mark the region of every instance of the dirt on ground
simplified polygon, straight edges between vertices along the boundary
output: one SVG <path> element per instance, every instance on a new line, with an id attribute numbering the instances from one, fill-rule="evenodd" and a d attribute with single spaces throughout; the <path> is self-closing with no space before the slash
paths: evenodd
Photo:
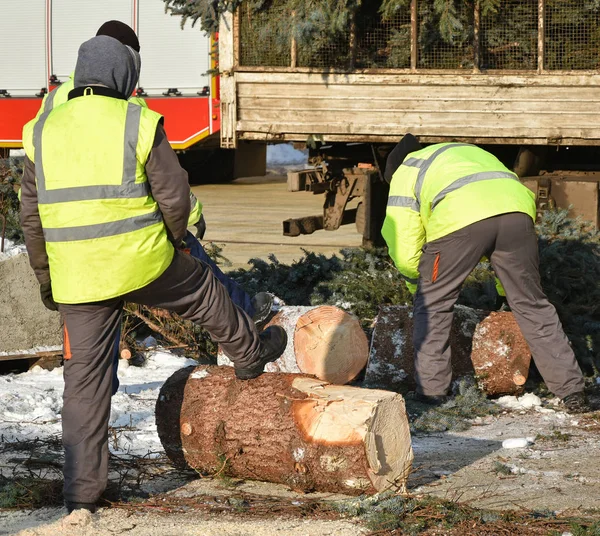
<path id="1" fill-rule="evenodd" d="M 472 427 L 465 431 L 414 435 L 412 439 L 415 455 L 414 470 L 409 483 L 409 492 L 416 497 L 432 496 L 479 508 L 500 511 L 512 510 L 523 513 L 549 512 L 553 515 L 600 518 L 600 413 L 575 416 L 564 413 L 559 406 L 548 403 L 535 409 L 509 411 L 474 419 Z M 138 500 L 102 509 L 94 515 L 78 512 L 67 517 L 63 508 L 0 513 L 1 534 L 17 534 L 21 536 L 48 536 L 58 534 L 74 536 L 119 534 L 144 535 L 268 535 L 272 534 L 307 535 L 357 535 L 369 532 L 360 521 L 332 516 L 332 509 L 319 507 L 350 499 L 342 495 L 297 493 L 281 485 L 216 478 L 202 478 L 184 484 L 178 483 L 171 490 L 146 500 Z M 504 440 L 526 438 L 528 446 L 520 448 L 503 448 Z"/>

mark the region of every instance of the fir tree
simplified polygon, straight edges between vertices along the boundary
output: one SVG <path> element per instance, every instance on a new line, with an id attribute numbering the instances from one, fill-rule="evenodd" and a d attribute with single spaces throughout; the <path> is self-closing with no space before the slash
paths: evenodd
<path id="1" fill-rule="evenodd" d="M 246 65 L 289 66 L 292 37 L 298 45 L 298 65 L 321 68 L 387 67 L 406 68 L 410 63 L 410 0 L 385 0 L 370 2 L 359 0 L 163 0 L 168 11 L 182 17 L 182 24 L 189 19 L 207 32 L 217 31 L 220 14 L 242 9 L 242 63 Z M 474 55 L 474 13 L 477 3 L 481 13 L 481 68 L 486 69 L 516 69 L 535 70 L 537 66 L 538 2 L 532 0 L 419 0 L 418 66 L 422 68 L 472 68 Z M 593 69 L 598 67 L 600 52 L 600 0 L 546 0 L 545 65 L 550 70 Z M 355 43 L 353 51 L 350 41 Z"/>

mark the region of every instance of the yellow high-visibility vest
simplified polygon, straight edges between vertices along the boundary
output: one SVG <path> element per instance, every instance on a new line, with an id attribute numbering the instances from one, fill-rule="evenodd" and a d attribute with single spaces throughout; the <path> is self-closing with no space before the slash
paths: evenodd
<path id="1" fill-rule="evenodd" d="M 430 146 L 410 154 L 392 177 L 385 219 L 382 229 L 382 234 L 388 246 L 390 256 L 407 282 L 410 290 L 414 292 L 419 275 L 418 266 L 424 244 L 440 238 L 474 223 L 503 213 L 518 212 L 527 214 L 534 220 L 536 216 L 535 195 L 519 181 L 517 175 L 509 170 L 492 154 L 474 145 L 463 143 L 443 143 Z"/>
<path id="2" fill-rule="evenodd" d="M 35 164 L 39 211 L 46 242 L 54 300 L 60 303 L 84 303 L 109 299 L 143 287 L 159 277 L 172 261 L 174 249 L 168 238 L 159 208 L 151 194 L 145 171 L 145 165 L 151 151 L 160 115 L 136 103 L 93 94 L 93 88 L 86 88 L 86 94 L 42 114 L 24 126 L 23 139 L 26 154 Z"/>

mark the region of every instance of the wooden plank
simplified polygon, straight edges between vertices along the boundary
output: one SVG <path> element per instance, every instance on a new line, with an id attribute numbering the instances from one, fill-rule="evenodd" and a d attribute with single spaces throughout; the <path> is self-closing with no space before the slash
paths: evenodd
<path id="1" fill-rule="evenodd" d="M 258 110 L 262 111 L 273 110 L 288 116 L 300 113 L 349 111 L 370 113 L 375 112 L 386 112 L 451 113 L 470 113 L 474 112 L 493 113 L 503 112 L 512 113 L 579 115 L 600 115 L 600 98 L 592 101 L 576 102 L 569 100 L 554 101 L 550 100 L 515 100 L 509 101 L 480 99 L 476 100 L 455 98 L 442 100 L 436 99 L 372 99 L 342 98 L 333 100 L 322 98 L 315 98 L 308 101 L 300 97 L 276 96 L 264 97 L 240 97 L 238 103 L 241 113 L 251 110 Z"/>
<path id="2" fill-rule="evenodd" d="M 382 99 L 405 101 L 417 99 L 424 100 L 468 100 L 507 101 L 518 100 L 528 102 L 546 101 L 569 102 L 579 103 L 583 100 L 597 102 L 600 98 L 599 88 L 591 86 L 565 87 L 556 88 L 552 87 L 514 87 L 498 88 L 477 86 L 468 88 L 464 87 L 446 86 L 426 87 L 407 85 L 401 87 L 395 86 L 378 86 L 355 88 L 348 86 L 289 85 L 285 84 L 275 85 L 238 83 L 238 94 L 240 98 L 245 97 L 278 98 L 302 98 L 307 99 L 316 97 L 340 100 L 363 100 L 370 101 Z"/>
<path id="3" fill-rule="evenodd" d="M 491 136 L 487 134 L 483 136 L 467 136 L 463 134 L 449 137 L 445 135 L 434 135 L 418 133 L 419 139 L 424 143 L 435 143 L 451 141 L 478 144 L 532 145 L 540 144 L 554 146 L 567 146 L 571 145 L 588 146 L 600 146 L 600 138 L 584 138 L 564 136 L 559 140 L 538 136 Z M 384 133 L 383 132 L 364 134 L 327 134 L 323 139 L 328 142 L 359 143 L 397 143 L 400 139 L 399 134 L 395 132 Z M 312 133 L 304 132 L 288 133 L 243 131 L 239 130 L 238 135 L 240 140 L 250 141 L 305 142 Z"/>
<path id="4" fill-rule="evenodd" d="M 49 359 L 62 356 L 63 354 L 63 349 L 55 351 L 46 351 L 26 353 L 20 353 L 4 354 L 0 355 L 0 361 L 8 361 L 30 359 Z"/>
<path id="5" fill-rule="evenodd" d="M 462 73 L 458 74 L 425 74 L 408 72 L 390 74 L 370 73 L 327 73 L 279 72 L 249 72 L 237 70 L 237 81 L 243 83 L 291 84 L 289 85 L 306 84 L 328 87 L 332 85 L 349 86 L 365 85 L 372 86 L 396 85 L 403 86 L 408 85 L 421 86 L 485 86 L 499 88 L 525 86 L 544 86 L 548 87 L 579 86 L 600 86 L 600 75 L 596 70 L 590 74 L 582 72 L 575 72 L 571 74 L 546 74 L 540 75 L 534 72 L 530 74 L 517 74 L 507 75 Z"/>
<path id="6" fill-rule="evenodd" d="M 293 132 L 301 125 L 335 125 L 337 131 L 345 132 L 347 128 L 359 128 L 372 126 L 381 129 L 391 129 L 398 125 L 421 126 L 427 129 L 439 127 L 451 130 L 458 128 L 464 133 L 466 129 L 479 128 L 510 131 L 521 128 L 528 128 L 533 130 L 544 129 L 547 137 L 561 136 L 562 132 L 587 128 L 600 132 L 599 114 L 547 113 L 525 114 L 521 112 L 504 112 L 486 111 L 463 112 L 456 110 L 434 112 L 428 111 L 423 112 L 383 110 L 351 110 L 335 109 L 330 112 L 319 113 L 319 122 L 315 123 L 315 114 L 308 110 L 300 112 L 289 112 L 277 109 L 239 109 L 238 123 L 248 121 L 260 124 L 267 124 L 273 128 L 274 124 L 280 124 L 284 127 L 281 132 Z M 323 132 L 322 127 L 313 132 L 318 133 Z"/>
<path id="7" fill-rule="evenodd" d="M 219 63 L 220 75 L 221 124 L 220 128 L 221 146 L 225 148 L 235 148 L 237 144 L 237 137 L 235 129 L 236 114 L 236 83 L 234 70 L 236 50 L 234 22 L 232 13 L 225 13 L 221 18 L 220 22 L 219 37 Z"/>
<path id="8" fill-rule="evenodd" d="M 600 128 L 586 129 L 577 127 L 568 129 L 558 128 L 545 132 L 545 136 L 541 135 L 539 127 L 535 125 L 516 127 L 511 126 L 507 127 L 497 124 L 492 125 L 480 123 L 467 126 L 457 123 L 453 125 L 441 126 L 424 126 L 420 124 L 400 123 L 388 123 L 361 125 L 347 121 L 339 123 L 309 122 L 295 123 L 294 133 L 299 133 L 298 139 L 303 140 L 310 134 L 325 133 L 325 139 L 330 140 L 329 133 L 340 135 L 380 135 L 384 131 L 388 137 L 399 137 L 409 130 L 416 135 L 435 136 L 454 139 L 459 138 L 489 138 L 492 133 L 496 140 L 503 138 L 524 138 L 541 140 L 545 143 L 553 139 L 563 137 L 563 144 L 567 144 L 565 137 L 575 142 L 580 139 L 600 139 Z M 279 122 L 283 118 L 279 118 L 278 122 L 248 121 L 238 121 L 237 130 L 243 132 L 263 132 L 263 139 L 269 139 L 268 133 L 275 139 L 279 138 L 282 133 L 290 132 L 289 122 Z"/>

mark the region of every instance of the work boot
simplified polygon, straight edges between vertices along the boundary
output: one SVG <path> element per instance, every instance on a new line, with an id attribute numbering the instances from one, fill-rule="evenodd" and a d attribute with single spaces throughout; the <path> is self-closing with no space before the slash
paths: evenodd
<path id="1" fill-rule="evenodd" d="M 96 513 L 96 504 L 94 503 L 75 502 L 69 501 L 65 501 L 65 505 L 69 515 L 75 510 L 82 509 L 87 510 L 92 513 Z"/>
<path id="2" fill-rule="evenodd" d="M 440 406 L 444 404 L 450 400 L 450 396 L 446 395 L 426 395 L 418 392 L 414 392 L 410 398 L 418 402 L 433 406 Z"/>
<path id="3" fill-rule="evenodd" d="M 287 345 L 287 335 L 285 330 L 279 326 L 271 326 L 259 334 L 260 342 L 260 352 L 256 361 L 244 367 L 235 367 L 235 374 L 238 379 L 243 380 L 247 380 L 255 378 L 262 374 L 267 363 L 272 362 L 279 358 L 283 353 Z"/>
<path id="4" fill-rule="evenodd" d="M 274 302 L 274 296 L 267 292 L 258 292 L 250 301 L 255 312 L 252 318 L 255 325 L 259 326 L 265 322 L 270 316 Z"/>
<path id="5" fill-rule="evenodd" d="M 568 395 L 562 399 L 562 401 L 567 412 L 573 414 L 580 413 L 584 413 L 592 411 L 588 403 L 585 393 L 582 391 Z"/>

